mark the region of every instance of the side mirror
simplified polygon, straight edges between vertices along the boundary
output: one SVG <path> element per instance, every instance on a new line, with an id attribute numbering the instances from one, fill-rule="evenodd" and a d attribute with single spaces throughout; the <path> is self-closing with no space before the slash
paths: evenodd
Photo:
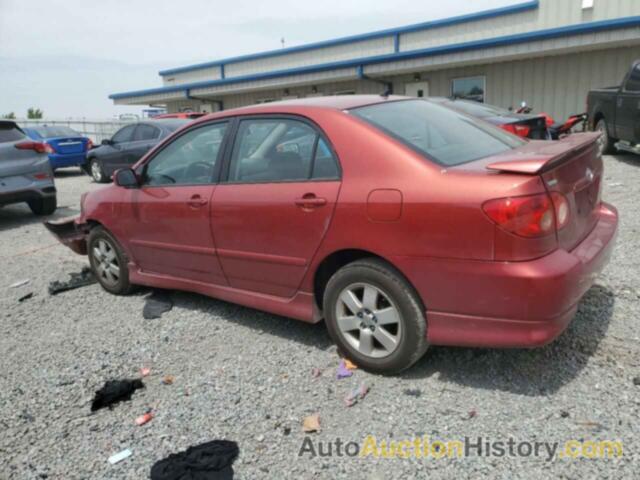
<path id="1" fill-rule="evenodd" d="M 125 188 L 136 188 L 139 186 L 139 182 L 138 178 L 133 170 L 129 168 L 124 168 L 116 171 L 113 177 L 115 185 Z"/>
<path id="2" fill-rule="evenodd" d="M 115 143 L 110 139 L 104 139 L 101 141 L 101 145 L 112 145 Z"/>

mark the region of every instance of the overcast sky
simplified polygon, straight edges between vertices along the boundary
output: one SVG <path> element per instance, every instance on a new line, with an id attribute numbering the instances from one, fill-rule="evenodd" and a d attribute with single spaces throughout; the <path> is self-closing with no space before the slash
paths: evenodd
<path id="1" fill-rule="evenodd" d="M 444 1 L 396 0 L 328 0 L 312 1 L 290 0 L 226 0 L 0 0 L 0 115 L 12 111 L 21 117 L 29 106 L 41 108 L 47 117 L 71 117 L 104 118 L 130 111 L 139 112 L 141 107 L 115 107 L 107 97 L 110 93 L 161 86 L 157 70 L 250 53 L 281 48 L 280 39 L 285 38 L 286 47 L 473 12 L 518 3 L 523 0 L 448 0 Z"/>

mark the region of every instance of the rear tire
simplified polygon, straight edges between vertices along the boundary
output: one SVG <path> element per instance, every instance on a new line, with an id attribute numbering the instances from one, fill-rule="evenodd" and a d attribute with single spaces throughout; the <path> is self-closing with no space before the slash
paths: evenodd
<path id="1" fill-rule="evenodd" d="M 390 374 L 399 372 L 410 367 L 422 357 L 428 348 L 426 319 L 422 302 L 413 288 L 396 269 L 378 259 L 364 259 L 347 265 L 336 272 L 328 282 L 323 301 L 324 314 L 329 334 L 345 356 L 364 369 L 375 373 Z"/>
<path id="2" fill-rule="evenodd" d="M 135 286 L 130 283 L 128 272 L 128 258 L 126 254 L 119 243 L 112 234 L 102 227 L 96 227 L 90 231 L 88 242 L 88 254 L 91 267 L 96 278 L 103 288 L 109 292 L 116 295 L 126 295 L 135 290 Z"/>
<path id="3" fill-rule="evenodd" d="M 608 126 L 605 119 L 601 118 L 596 125 L 596 129 L 600 134 L 598 142 L 599 150 L 601 155 L 607 155 L 615 153 L 614 144 L 615 140 L 610 137 L 608 130 Z"/>
<path id="4" fill-rule="evenodd" d="M 49 215 L 53 214 L 57 208 L 57 201 L 56 197 L 48 197 L 29 201 L 28 205 L 32 212 L 36 215 L 42 216 Z"/>
<path id="5" fill-rule="evenodd" d="M 108 181 L 101 163 L 97 158 L 93 158 L 89 161 L 87 169 L 90 175 L 96 183 L 105 183 Z"/>

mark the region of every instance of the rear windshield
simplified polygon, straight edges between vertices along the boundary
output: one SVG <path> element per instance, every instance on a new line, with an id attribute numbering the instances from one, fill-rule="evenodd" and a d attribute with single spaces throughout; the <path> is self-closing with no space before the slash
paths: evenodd
<path id="1" fill-rule="evenodd" d="M 409 100 L 384 103 L 353 109 L 350 113 L 364 120 L 423 155 L 444 166 L 453 166 L 505 152 L 525 144 L 526 142 L 497 128 L 432 102 L 421 100 Z"/>
<path id="2" fill-rule="evenodd" d="M 30 128 L 44 138 L 48 138 L 68 136 L 80 136 L 80 134 L 72 129 L 68 127 L 64 126 L 38 126 Z"/>
<path id="3" fill-rule="evenodd" d="M 18 140 L 23 139 L 25 135 L 23 133 L 16 125 L 12 123 L 0 122 L 0 143 L 17 141 Z"/>

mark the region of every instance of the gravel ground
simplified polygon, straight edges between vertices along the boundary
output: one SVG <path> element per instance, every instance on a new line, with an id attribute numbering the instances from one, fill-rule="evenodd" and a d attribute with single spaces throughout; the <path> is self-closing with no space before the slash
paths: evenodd
<path id="1" fill-rule="evenodd" d="M 605 199 L 619 207 L 622 219 L 618 246 L 611 263 L 581 304 L 578 315 L 566 333 L 548 347 L 534 350 L 492 350 L 460 348 L 434 348 L 413 368 L 399 377 L 380 377 L 357 370 L 353 377 L 337 381 L 334 374 L 339 360 L 323 325 L 309 325 L 193 294 L 174 293 L 175 308 L 156 321 L 141 318 L 145 292 L 124 298 L 112 297 L 96 285 L 50 297 L 46 291 L 48 283 L 81 269 L 88 261 L 57 244 L 23 205 L 0 209 L 0 427 L 0 479 L 146 478 L 153 462 L 196 443 L 222 438 L 237 441 L 241 452 L 234 466 L 237 478 L 426 478 L 476 477 L 535 478 L 556 476 L 567 478 L 637 478 L 640 390 L 632 381 L 640 374 L 640 335 L 637 328 L 640 298 L 640 218 L 637 205 L 640 192 L 640 157 L 622 156 L 606 158 Z M 362 442 L 368 434 L 386 440 L 404 440 L 426 435 L 432 440 L 457 440 L 466 437 L 516 441 L 623 440 L 624 457 L 616 459 L 560 459 L 471 456 L 463 459 L 389 459 L 297 456 L 304 440 Z M 136 377 L 141 366 L 151 367 L 146 389 L 135 393 L 131 401 L 91 415 L 88 410 L 94 391 L 110 378 Z M 59 173 L 59 217 L 78 214 L 80 193 L 97 187 L 86 177 L 70 170 Z M 343 406 L 344 395 L 364 381 L 371 389 L 367 398 L 350 408 Z M 320 414 L 321 432 L 304 435 L 301 419 L 316 412 Z M 128 447 L 134 455 L 113 467 L 107 457 Z M 150 408 L 158 415 L 144 427 L 135 426 L 134 419 Z M 161 385 L 160 377 L 168 374 L 176 376 L 173 386 Z M 21 279 L 30 279 L 30 284 L 17 288 L 8 287 Z M 18 297 L 33 291 L 34 297 L 19 304 Z M 311 375 L 313 367 L 323 372 L 317 379 Z"/>

